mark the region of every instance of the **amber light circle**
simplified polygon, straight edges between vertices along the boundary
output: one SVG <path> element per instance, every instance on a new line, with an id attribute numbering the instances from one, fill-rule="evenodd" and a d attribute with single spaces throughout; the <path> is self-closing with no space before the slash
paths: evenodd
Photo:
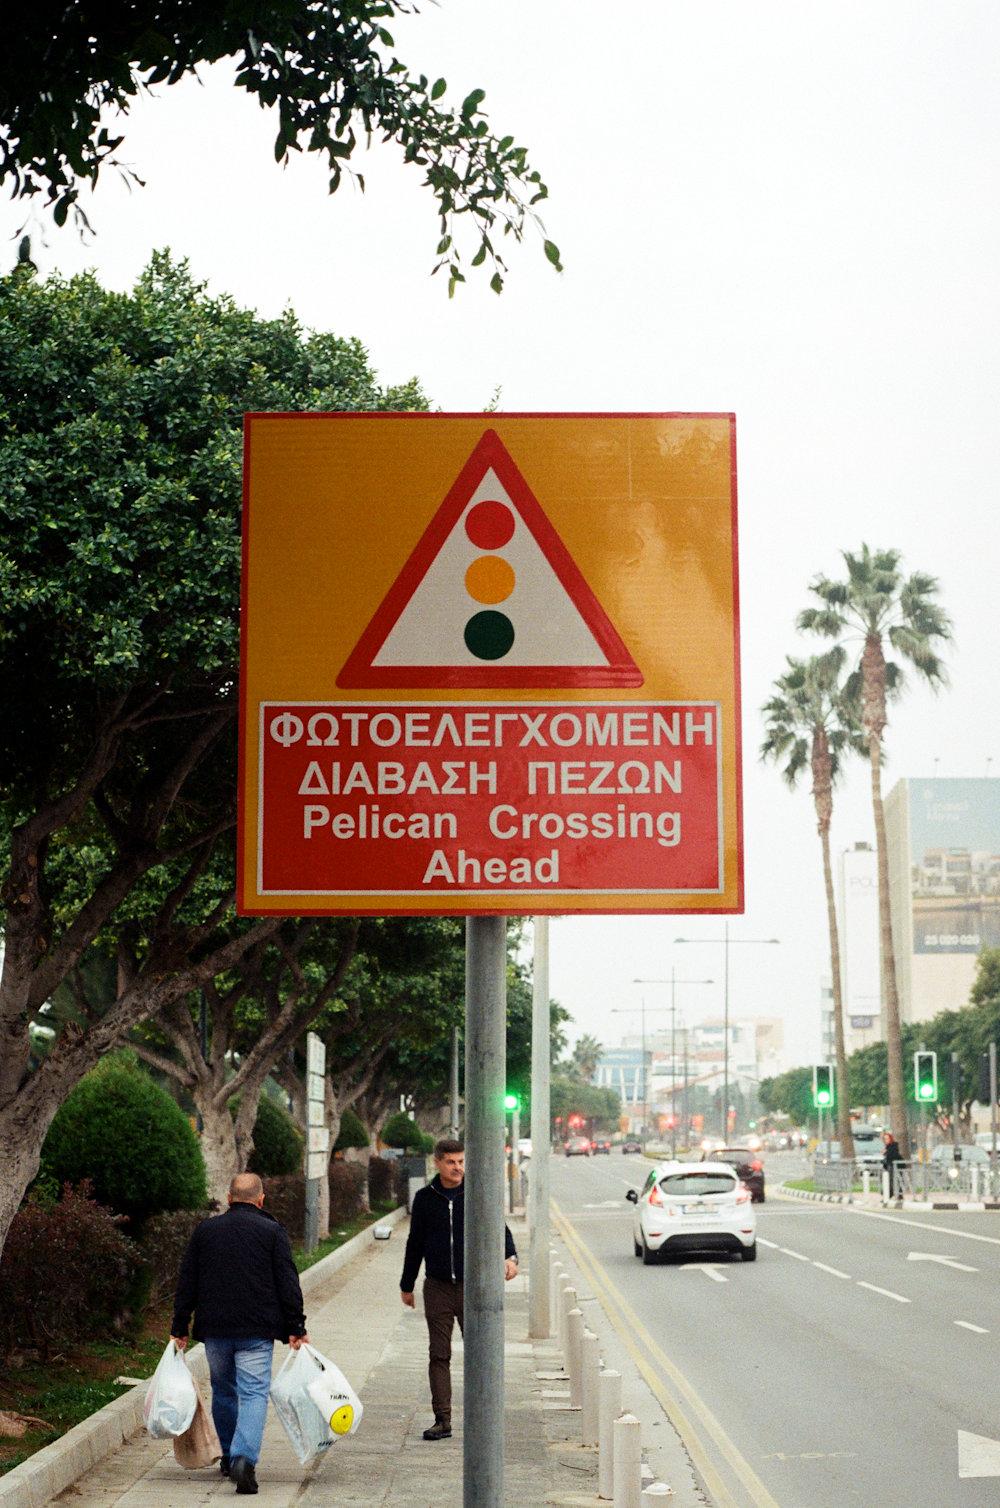
<path id="1" fill-rule="evenodd" d="M 465 521 L 465 530 L 470 541 L 478 548 L 486 550 L 495 550 L 507 544 L 514 534 L 515 519 L 511 509 L 498 500 L 484 500 L 475 505 L 469 512 Z"/>
<path id="2" fill-rule="evenodd" d="M 465 575 L 465 585 L 470 597 L 482 604 L 494 604 L 506 600 L 514 590 L 516 575 L 508 562 L 501 557 L 488 555 L 477 558 L 468 568 Z"/>

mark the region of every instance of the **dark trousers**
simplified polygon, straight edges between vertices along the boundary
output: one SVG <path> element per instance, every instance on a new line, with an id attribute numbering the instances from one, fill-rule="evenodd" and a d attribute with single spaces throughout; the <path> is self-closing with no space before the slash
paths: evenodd
<path id="1" fill-rule="evenodd" d="M 429 1376 L 432 1405 L 435 1417 L 451 1421 L 451 1381 L 450 1368 L 453 1325 L 456 1320 L 463 1333 L 464 1305 L 464 1285 L 427 1277 L 424 1282 L 423 1299 L 429 1334 Z"/>

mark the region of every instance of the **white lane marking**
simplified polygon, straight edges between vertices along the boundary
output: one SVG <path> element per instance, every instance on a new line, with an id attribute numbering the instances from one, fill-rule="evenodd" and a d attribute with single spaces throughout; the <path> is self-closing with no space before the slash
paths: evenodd
<path id="1" fill-rule="evenodd" d="M 907 1261 L 927 1261 L 937 1263 L 958 1270 L 966 1272 L 979 1272 L 977 1268 L 962 1263 L 950 1256 L 915 1252 L 909 1252 Z"/>
<path id="2" fill-rule="evenodd" d="M 779 1249 L 777 1243 L 771 1242 L 758 1236 L 757 1239 L 757 1243 L 769 1249 Z"/>
<path id="3" fill-rule="evenodd" d="M 791 1249 L 783 1247 L 777 1247 L 781 1252 L 801 1261 L 808 1262 L 809 1258 Z"/>
<path id="4" fill-rule="evenodd" d="M 838 1278 L 850 1280 L 850 1275 L 818 1261 L 814 1261 L 812 1265 Z"/>
<path id="5" fill-rule="evenodd" d="M 958 1438 L 958 1478 L 994 1477 L 1000 1476 L 1000 1442 L 989 1438 L 959 1430 L 957 1434 Z"/>
<path id="6" fill-rule="evenodd" d="M 893 1223 L 950 1235 L 956 1237 L 1000 1246 L 1000 1238 L 986 1236 L 967 1231 L 961 1231 L 951 1228 L 932 1224 L 928 1222 L 909 1219 L 873 1211 L 860 1209 L 856 1206 L 837 1206 L 841 1212 L 853 1214 L 865 1218 L 881 1219 Z"/>
<path id="7" fill-rule="evenodd" d="M 990 1330 L 962 1320 L 955 1320 L 953 1324 L 978 1334 L 989 1334 Z"/>
<path id="8" fill-rule="evenodd" d="M 605 1209 L 612 1208 L 617 1209 L 621 1209 L 623 1202 L 619 1199 L 612 1199 L 597 1203 L 586 1203 L 581 1207 L 586 1210 Z"/>
<path id="9" fill-rule="evenodd" d="M 869 1290 L 890 1298 L 901 1303 L 909 1303 L 911 1300 L 892 1291 L 859 1280 L 857 1285 Z"/>
<path id="10" fill-rule="evenodd" d="M 725 1276 L 716 1271 L 715 1264 L 699 1263 L 686 1263 L 680 1265 L 680 1270 L 698 1270 L 703 1272 L 711 1279 L 720 1283 L 725 1283 L 729 1281 Z"/>

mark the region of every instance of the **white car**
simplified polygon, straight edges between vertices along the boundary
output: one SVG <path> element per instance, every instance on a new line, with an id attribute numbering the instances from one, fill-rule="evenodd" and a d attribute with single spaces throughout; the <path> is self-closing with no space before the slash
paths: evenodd
<path id="1" fill-rule="evenodd" d="M 634 1252 L 648 1266 L 656 1262 L 661 1252 L 695 1253 L 739 1252 L 744 1261 L 756 1260 L 756 1218 L 749 1191 L 732 1168 L 723 1163 L 693 1164 L 670 1161 L 655 1165 L 641 1190 L 630 1189 L 625 1198 L 636 1205 L 633 1226 Z"/>

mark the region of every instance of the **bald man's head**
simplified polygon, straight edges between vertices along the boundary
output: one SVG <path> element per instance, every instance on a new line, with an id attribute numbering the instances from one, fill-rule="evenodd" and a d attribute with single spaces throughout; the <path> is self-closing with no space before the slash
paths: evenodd
<path id="1" fill-rule="evenodd" d="M 245 1202 L 258 1205 L 262 1204 L 264 1193 L 262 1181 L 255 1173 L 242 1173 L 237 1175 L 232 1179 L 229 1190 L 229 1203 Z"/>

